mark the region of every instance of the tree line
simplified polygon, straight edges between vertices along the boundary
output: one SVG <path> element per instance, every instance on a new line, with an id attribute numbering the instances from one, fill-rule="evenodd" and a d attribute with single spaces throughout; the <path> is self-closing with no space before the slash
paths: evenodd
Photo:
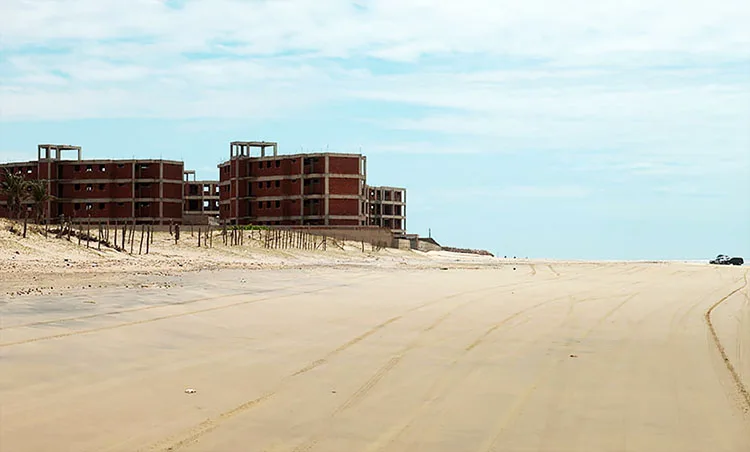
<path id="1" fill-rule="evenodd" d="M 38 224 L 44 216 L 46 204 L 52 198 L 47 189 L 47 181 L 43 180 L 27 180 L 21 172 L 15 173 L 6 168 L 0 182 L 0 193 L 6 197 L 8 210 L 12 219 L 19 219 L 24 208 L 25 203 L 30 202 L 35 220 Z"/>

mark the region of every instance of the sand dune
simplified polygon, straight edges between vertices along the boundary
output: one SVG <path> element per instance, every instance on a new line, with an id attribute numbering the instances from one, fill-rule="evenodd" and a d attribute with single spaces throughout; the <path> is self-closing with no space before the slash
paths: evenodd
<path id="1" fill-rule="evenodd" d="M 314 268 L 275 270 L 219 270 L 151 277 L 148 287 L 106 287 L 81 293 L 4 297 L 0 335 L 0 399 L 2 403 L 0 443 L 8 451 L 539 451 L 750 451 L 750 401 L 745 390 L 750 384 L 750 310 L 746 269 L 674 264 L 570 264 L 542 262 L 481 267 L 477 269 L 427 269 L 387 267 Z M 715 338 L 704 317 L 711 306 Z"/>

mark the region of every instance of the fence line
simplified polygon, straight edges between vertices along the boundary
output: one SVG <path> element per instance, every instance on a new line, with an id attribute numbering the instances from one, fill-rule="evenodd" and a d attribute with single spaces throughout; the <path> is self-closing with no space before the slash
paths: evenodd
<path id="1" fill-rule="evenodd" d="M 214 235 L 218 232 L 220 239 L 219 243 L 227 247 L 241 247 L 245 245 L 245 235 L 252 242 L 266 249 L 294 249 L 314 251 L 327 251 L 330 246 L 344 251 L 344 242 L 356 243 L 361 252 L 378 251 L 390 245 L 377 236 L 367 237 L 372 240 L 353 240 L 346 237 L 338 237 L 330 235 L 326 232 L 291 228 L 250 228 L 223 224 L 217 227 L 211 225 L 197 226 L 197 230 L 191 225 L 191 237 L 195 237 L 197 231 L 197 247 L 214 248 Z M 47 238 L 50 232 L 59 239 L 65 239 L 71 242 L 76 239 L 79 246 L 91 248 L 95 245 L 97 250 L 101 251 L 103 247 L 131 254 L 150 254 L 151 245 L 154 244 L 154 224 L 136 224 L 135 220 L 126 220 L 122 222 L 98 221 L 89 219 L 83 221 L 60 217 L 57 230 L 50 229 L 48 221 L 44 225 L 43 233 Z M 180 224 L 170 224 L 168 231 L 176 246 L 180 242 Z"/>

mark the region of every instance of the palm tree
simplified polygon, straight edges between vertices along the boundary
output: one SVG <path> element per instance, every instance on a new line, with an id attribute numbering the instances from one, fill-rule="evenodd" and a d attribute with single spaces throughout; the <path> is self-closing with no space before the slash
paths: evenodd
<path id="1" fill-rule="evenodd" d="M 44 215 L 47 202 L 51 199 L 51 197 L 47 189 L 47 180 L 35 180 L 28 182 L 28 193 L 29 197 L 32 202 L 35 219 L 38 225 Z"/>
<path id="2" fill-rule="evenodd" d="M 0 192 L 6 196 L 9 213 L 15 214 L 15 218 L 19 218 L 22 207 L 22 203 L 28 193 L 27 191 L 28 183 L 20 172 L 15 174 L 6 168 L 4 173 L 2 182 L 0 182 Z"/>

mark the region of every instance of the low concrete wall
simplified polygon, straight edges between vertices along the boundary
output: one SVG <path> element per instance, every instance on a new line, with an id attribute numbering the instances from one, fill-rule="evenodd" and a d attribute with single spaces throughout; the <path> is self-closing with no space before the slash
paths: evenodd
<path id="1" fill-rule="evenodd" d="M 398 249 L 404 250 L 408 250 L 412 249 L 411 243 L 410 240 L 406 239 L 393 239 L 393 243 L 392 247 Z"/>
<path id="2" fill-rule="evenodd" d="M 183 224 L 188 225 L 208 225 L 219 226 L 219 221 L 216 217 L 212 215 L 200 214 L 183 214 Z"/>
<path id="3" fill-rule="evenodd" d="M 286 228 L 278 226 L 274 228 L 285 229 L 291 229 L 305 232 L 316 235 L 331 237 L 340 240 L 363 242 L 382 247 L 392 247 L 393 235 L 389 229 L 376 227 L 341 227 L 319 226 L 308 226 L 290 227 Z"/>

